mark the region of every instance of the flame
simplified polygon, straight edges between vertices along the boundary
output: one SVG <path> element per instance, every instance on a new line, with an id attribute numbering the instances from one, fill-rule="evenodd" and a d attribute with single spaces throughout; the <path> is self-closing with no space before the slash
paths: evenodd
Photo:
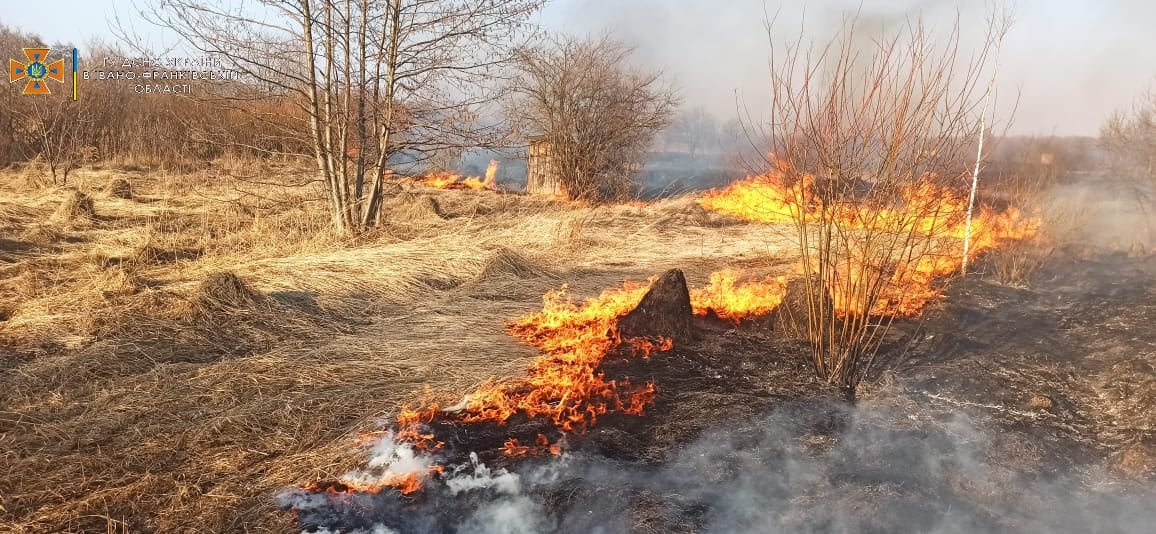
<path id="1" fill-rule="evenodd" d="M 620 348 L 628 348 L 633 357 L 648 358 L 655 353 L 673 350 L 674 342 L 669 338 L 624 338 L 617 329 L 618 320 L 636 307 L 651 283 L 624 282 L 622 287 L 609 289 L 577 306 L 569 296 L 567 285 L 543 296 L 543 309 L 509 323 L 509 333 L 542 351 L 542 355 L 532 363 L 525 378 L 506 382 L 487 382 L 468 397 L 458 412 L 444 412 L 436 402 L 419 409 L 401 408 L 393 440 L 411 445 L 416 452 L 429 453 L 444 447 L 427 428 L 439 417 L 465 423 L 489 421 L 503 424 L 516 415 L 550 418 L 562 433 L 585 432 L 601 416 L 611 411 L 640 416 L 657 396 L 654 384 L 635 385 L 626 380 L 607 380 L 599 368 L 605 356 Z M 712 273 L 708 286 L 691 291 L 693 312 L 702 316 L 712 309 L 718 316 L 735 320 L 769 313 L 782 300 L 785 278 L 740 281 L 739 273 L 729 270 Z M 331 493 L 374 492 L 393 486 L 405 494 L 420 490 L 423 478 L 445 469 L 435 464 L 427 472 L 383 475 L 371 482 L 348 480 L 325 487 L 315 484 L 305 486 L 306 490 Z M 523 444 L 514 436 L 506 440 L 499 451 L 511 457 L 562 453 L 562 441 L 553 443 L 541 433 L 533 444 Z M 358 441 L 363 445 L 391 436 L 392 430 L 376 430 L 362 434 Z"/>
<path id="2" fill-rule="evenodd" d="M 612 411 L 640 416 L 652 401 L 657 393 L 653 384 L 635 385 L 625 381 L 607 380 L 599 370 L 605 356 L 620 347 L 628 347 L 634 357 L 649 358 L 653 353 L 672 350 L 674 345 L 670 338 L 623 338 L 617 328 L 618 320 L 637 306 L 650 285 L 627 281 L 621 288 L 609 289 L 577 306 L 570 297 L 567 286 L 544 295 L 542 310 L 514 321 L 508 326 L 511 334 L 541 351 L 542 355 L 531 364 L 526 378 L 507 382 L 487 382 L 468 397 L 463 410 L 453 416 L 465 423 L 492 421 L 502 424 L 517 414 L 550 418 L 562 432 L 585 432 L 600 416 Z M 692 309 L 702 316 L 712 309 L 718 316 L 735 320 L 767 314 L 782 300 L 786 278 L 777 277 L 741 282 L 738 272 L 728 270 L 713 273 L 707 287 L 692 291 Z M 422 410 L 403 409 L 398 418 L 399 438 L 420 441 L 419 448 L 431 448 L 433 436 L 417 429 L 439 416 L 438 405 L 432 405 Z M 503 447 L 504 453 L 514 456 L 526 454 L 529 450 L 512 438 Z"/>
<path id="3" fill-rule="evenodd" d="M 936 183 L 932 174 L 899 190 L 899 207 L 892 209 L 860 205 L 826 205 L 815 191 L 813 177 L 805 174 L 789 185 L 780 171 L 790 167 L 779 161 L 777 171 L 750 177 L 722 189 L 709 191 L 699 201 L 704 208 L 756 222 L 775 224 L 815 221 L 821 213 L 840 223 L 842 231 L 880 230 L 913 237 L 917 245 L 881 259 L 877 250 L 857 249 L 851 243 L 848 261 L 833 266 L 827 285 L 837 313 L 909 316 L 917 315 L 929 301 L 941 295 L 936 281 L 960 271 L 963 261 L 962 242 L 966 234 L 967 195 Z M 988 206 L 979 206 L 973 213 L 968 257 L 969 261 L 1009 240 L 1025 239 L 1035 235 L 1041 224 L 1038 218 L 1025 216 L 1013 207 L 999 213 Z M 734 287 L 725 287 L 729 280 L 719 279 L 719 299 L 739 300 Z M 712 305 L 716 312 L 723 316 L 722 305 Z M 869 295 L 877 295 L 877 300 L 868 300 Z M 870 291 L 877 284 L 881 291 Z"/>
<path id="4" fill-rule="evenodd" d="M 764 279 L 740 283 L 740 273 L 733 270 L 724 270 L 711 273 L 708 285 L 704 288 L 691 291 L 692 308 L 696 315 L 706 315 L 710 310 L 720 317 L 734 321 L 761 316 L 770 313 L 783 299 L 787 283 L 786 277 L 768 277 Z"/>
<path id="5" fill-rule="evenodd" d="M 520 441 L 516 438 L 509 438 L 504 444 L 501 450 L 505 455 L 513 457 L 532 455 L 550 454 L 558 457 L 562 452 L 560 444 L 556 443 L 550 443 L 549 439 L 543 434 L 538 434 L 536 439 L 534 445 L 521 445 Z"/>
<path id="6" fill-rule="evenodd" d="M 812 190 L 813 179 L 808 175 L 793 185 L 785 184 L 783 175 L 778 173 L 770 173 L 748 177 L 721 190 L 713 189 L 702 196 L 698 201 L 704 208 L 751 221 L 771 224 L 782 223 L 790 223 L 817 212 L 818 208 L 817 199 Z M 801 206 L 798 199 L 803 199 Z"/>
<path id="7" fill-rule="evenodd" d="M 362 481 L 343 478 L 341 481 L 310 482 L 302 486 L 304 490 L 316 493 L 326 493 L 332 495 L 350 495 L 356 493 L 367 493 L 376 494 L 391 489 L 397 489 L 404 495 L 408 495 L 420 490 L 423 485 L 423 478 L 430 475 L 444 473 L 444 467 L 436 465 L 430 467 L 428 472 L 394 473 L 387 473 L 374 481 Z"/>
<path id="8" fill-rule="evenodd" d="M 527 379 L 502 383 L 488 382 L 470 396 L 463 421 L 470 422 L 489 420 L 503 423 L 519 412 L 531 417 L 548 417 L 564 432 L 582 432 L 596 421 L 597 417 L 612 410 L 639 415 L 653 398 L 655 391 L 653 384 L 638 386 L 606 379 L 598 369 L 604 357 L 625 342 L 617 331 L 617 320 L 634 308 L 647 289 L 645 285 L 627 282 L 621 289 L 610 289 L 578 306 L 568 296 L 567 287 L 545 294 L 543 310 L 512 322 L 508 330 L 512 335 L 539 349 L 544 354 L 531 364 Z M 630 343 L 635 353 L 647 357 L 654 351 L 671 346 L 667 341 L 655 343 Z"/>
<path id="9" fill-rule="evenodd" d="M 484 177 L 463 177 L 459 174 L 446 172 L 431 172 L 416 180 L 426 186 L 438 189 L 461 189 L 484 190 L 498 190 L 496 179 L 498 160 L 491 160 L 486 170 Z"/>

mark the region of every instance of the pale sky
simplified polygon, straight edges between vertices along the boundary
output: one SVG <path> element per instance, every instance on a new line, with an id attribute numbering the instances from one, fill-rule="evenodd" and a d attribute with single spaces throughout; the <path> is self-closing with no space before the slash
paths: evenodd
<path id="1" fill-rule="evenodd" d="M 637 47 L 639 60 L 669 73 L 688 105 L 701 105 L 719 114 L 733 115 L 737 96 L 740 104 L 757 110 L 768 80 L 767 34 L 763 26 L 764 12 L 779 13 L 775 28 L 796 33 L 804 16 L 810 28 L 833 27 L 840 14 L 861 4 L 870 20 L 899 21 L 922 12 L 930 21 L 951 22 L 958 10 L 963 31 L 980 32 L 986 4 L 983 0 L 820 0 L 800 2 L 768 0 L 553 0 L 539 18 L 546 29 L 586 34 L 607 30 Z M 1007 119 L 1014 96 L 1020 94 L 1011 132 L 1027 134 L 1094 135 L 1112 110 L 1130 105 L 1140 92 L 1156 84 L 1156 0 L 1019 0 L 1014 2 L 1016 20 L 1001 56 L 999 81 L 1001 107 L 996 111 Z M 39 34 L 48 41 L 83 43 L 94 37 L 113 41 L 107 26 L 117 12 L 130 25 L 135 18 L 131 0 L 41 0 L 33 2 L 1 0 L 0 23 Z M 136 22 L 139 30 L 151 31 Z"/>

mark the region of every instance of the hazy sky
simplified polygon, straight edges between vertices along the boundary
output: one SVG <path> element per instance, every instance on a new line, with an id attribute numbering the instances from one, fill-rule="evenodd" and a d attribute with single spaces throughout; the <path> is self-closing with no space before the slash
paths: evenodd
<path id="1" fill-rule="evenodd" d="M 1105 118 L 1115 109 L 1130 105 L 1137 94 L 1156 83 L 1156 0 L 1017 0 L 1015 24 L 1003 50 L 1000 68 L 1001 115 L 1007 117 L 1016 92 L 1020 95 L 1012 129 L 1016 133 L 1094 135 Z M 553 0 L 540 17 L 546 28 L 584 34 L 607 30 L 638 47 L 639 60 L 663 69 L 671 75 L 688 104 L 701 105 L 721 114 L 733 114 L 737 102 L 757 110 L 768 79 L 767 34 L 763 25 L 764 12 L 779 13 L 775 29 L 796 33 L 805 7 L 807 24 L 818 32 L 834 27 L 842 12 L 860 6 L 860 0 L 818 0 L 803 2 L 766 0 Z M 81 43 L 92 37 L 108 36 L 107 23 L 118 10 L 126 20 L 133 18 L 131 0 L 41 0 L 34 2 L 1 1 L 5 4 L 0 16 L 1 23 L 37 33 L 49 41 L 64 40 Z M 861 0 L 868 20 L 900 22 L 905 17 L 922 13 L 941 28 L 951 22 L 959 10 L 963 31 L 980 32 L 985 9 L 984 0 Z"/>

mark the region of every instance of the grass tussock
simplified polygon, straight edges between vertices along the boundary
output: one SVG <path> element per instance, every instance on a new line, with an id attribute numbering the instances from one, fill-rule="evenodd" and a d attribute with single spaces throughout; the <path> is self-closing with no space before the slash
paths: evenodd
<path id="1" fill-rule="evenodd" d="M 120 199 L 131 200 L 133 196 L 132 186 L 128 180 L 122 177 L 117 177 L 108 182 L 104 189 L 104 193 L 110 197 Z"/>
<path id="2" fill-rule="evenodd" d="M 232 272 L 217 272 L 206 277 L 195 289 L 190 300 L 191 309 L 199 315 L 212 315 L 218 311 L 224 311 L 254 309 L 264 303 L 265 297 L 261 293 L 249 288 L 242 279 Z"/>
<path id="3" fill-rule="evenodd" d="M 75 189 L 70 189 L 57 209 L 51 217 L 54 222 L 66 223 L 87 222 L 95 219 L 95 211 L 93 199 L 79 190 Z"/>
<path id="4" fill-rule="evenodd" d="M 503 246 L 498 246 L 486 260 L 476 278 L 480 282 L 508 277 L 521 279 L 532 278 L 546 275 L 549 271 L 538 264 L 515 251 Z"/>

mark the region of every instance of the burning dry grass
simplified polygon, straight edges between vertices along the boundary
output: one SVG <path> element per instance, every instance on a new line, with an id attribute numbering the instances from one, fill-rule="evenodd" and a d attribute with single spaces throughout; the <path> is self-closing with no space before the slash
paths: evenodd
<path id="1" fill-rule="evenodd" d="M 132 198 L 88 194 L 113 181 L 108 172 L 80 171 L 74 180 L 77 190 L 1 185 L 0 226 L 19 239 L 0 242 L 0 367 L 6 371 L 0 381 L 0 448 L 13 452 L 0 461 L 7 477 L 0 489 L 0 530 L 20 532 L 113 530 L 118 532 L 225 531 L 240 528 L 285 529 L 288 518 L 274 511 L 271 492 L 310 479 L 332 478 L 354 467 L 347 445 L 368 419 L 413 401 L 429 383 L 433 399 L 523 374 L 536 351 L 506 334 L 505 322 L 541 307 L 541 296 L 565 279 L 579 297 L 678 265 L 702 266 L 687 273 L 702 283 L 711 265 L 776 254 L 781 247 L 737 224 L 716 227 L 689 219 L 654 225 L 653 220 L 686 210 L 686 200 L 668 201 L 644 208 L 582 208 L 556 201 L 482 191 L 405 188 L 391 199 L 384 227 L 362 237 L 340 238 L 329 233 L 322 197 L 316 191 L 270 186 L 262 189 L 216 176 L 132 174 Z M 68 218 L 51 217 L 59 206 Z"/>
<path id="2" fill-rule="evenodd" d="M 108 174 L 81 175 L 77 191 L 1 186 L 0 227 L 19 239 L 0 242 L 0 369 L 7 371 L 0 379 L 0 448 L 11 452 L 0 460 L 7 477 L 0 489 L 0 525 L 13 532 L 110 530 L 120 532 L 290 530 L 289 518 L 275 511 L 272 492 L 311 480 L 332 480 L 356 467 L 348 446 L 372 417 L 395 413 L 403 403 L 454 402 L 471 390 L 474 417 L 497 414 L 515 398 L 564 421 L 583 405 L 559 409 L 545 389 L 535 397 L 510 386 L 556 376 L 540 354 L 564 359 L 576 351 L 605 349 L 605 327 L 638 299 L 642 284 L 598 294 L 675 266 L 687 269 L 695 312 L 734 319 L 767 313 L 782 296 L 792 261 L 789 241 L 683 198 L 648 205 L 585 207 L 544 199 L 471 190 L 442 191 L 404 185 L 390 198 L 383 227 L 361 237 L 336 237 L 328 231 L 323 199 L 315 190 L 272 187 L 237 196 L 247 185 L 208 176 L 133 175 L 132 199 L 82 194 L 110 181 Z M 83 225 L 51 218 L 54 209 L 82 197 L 96 215 Z M 624 409 L 647 401 L 645 383 L 625 387 Z M 587 381 L 592 361 L 586 360 L 572 377 Z M 566 297 L 594 297 L 594 306 L 575 304 Z M 567 293 L 541 296 L 567 282 Z M 549 445 L 511 443 L 512 450 Z M 554 336 L 565 327 L 573 327 L 574 336 Z"/>
<path id="3" fill-rule="evenodd" d="M 495 160 L 490 162 L 483 177 L 471 176 L 465 176 L 455 173 L 443 171 L 433 171 L 423 176 L 410 179 L 414 182 L 434 189 L 461 190 L 498 191 L 496 176 L 499 163 Z"/>
<path id="4" fill-rule="evenodd" d="M 967 237 L 971 243 L 966 255 L 969 261 L 1008 242 L 1019 242 L 1035 237 L 1041 225 L 1039 218 L 1025 216 L 1016 205 L 1000 211 L 981 204 L 968 224 L 968 196 L 935 183 L 930 176 L 902 187 L 893 206 L 879 206 L 850 202 L 834 205 L 817 191 L 812 176 L 804 174 L 795 183 L 787 183 L 785 175 L 776 170 L 767 174 L 753 176 L 722 189 L 709 191 L 699 202 L 706 208 L 752 221 L 774 224 L 837 224 L 842 235 L 865 232 L 863 240 L 850 239 L 847 248 L 827 283 L 837 314 L 862 313 L 881 316 L 914 316 L 941 293 L 940 279 L 957 274 L 965 263 L 962 241 Z M 870 237 L 871 233 L 896 236 L 889 245 L 878 243 Z"/>

